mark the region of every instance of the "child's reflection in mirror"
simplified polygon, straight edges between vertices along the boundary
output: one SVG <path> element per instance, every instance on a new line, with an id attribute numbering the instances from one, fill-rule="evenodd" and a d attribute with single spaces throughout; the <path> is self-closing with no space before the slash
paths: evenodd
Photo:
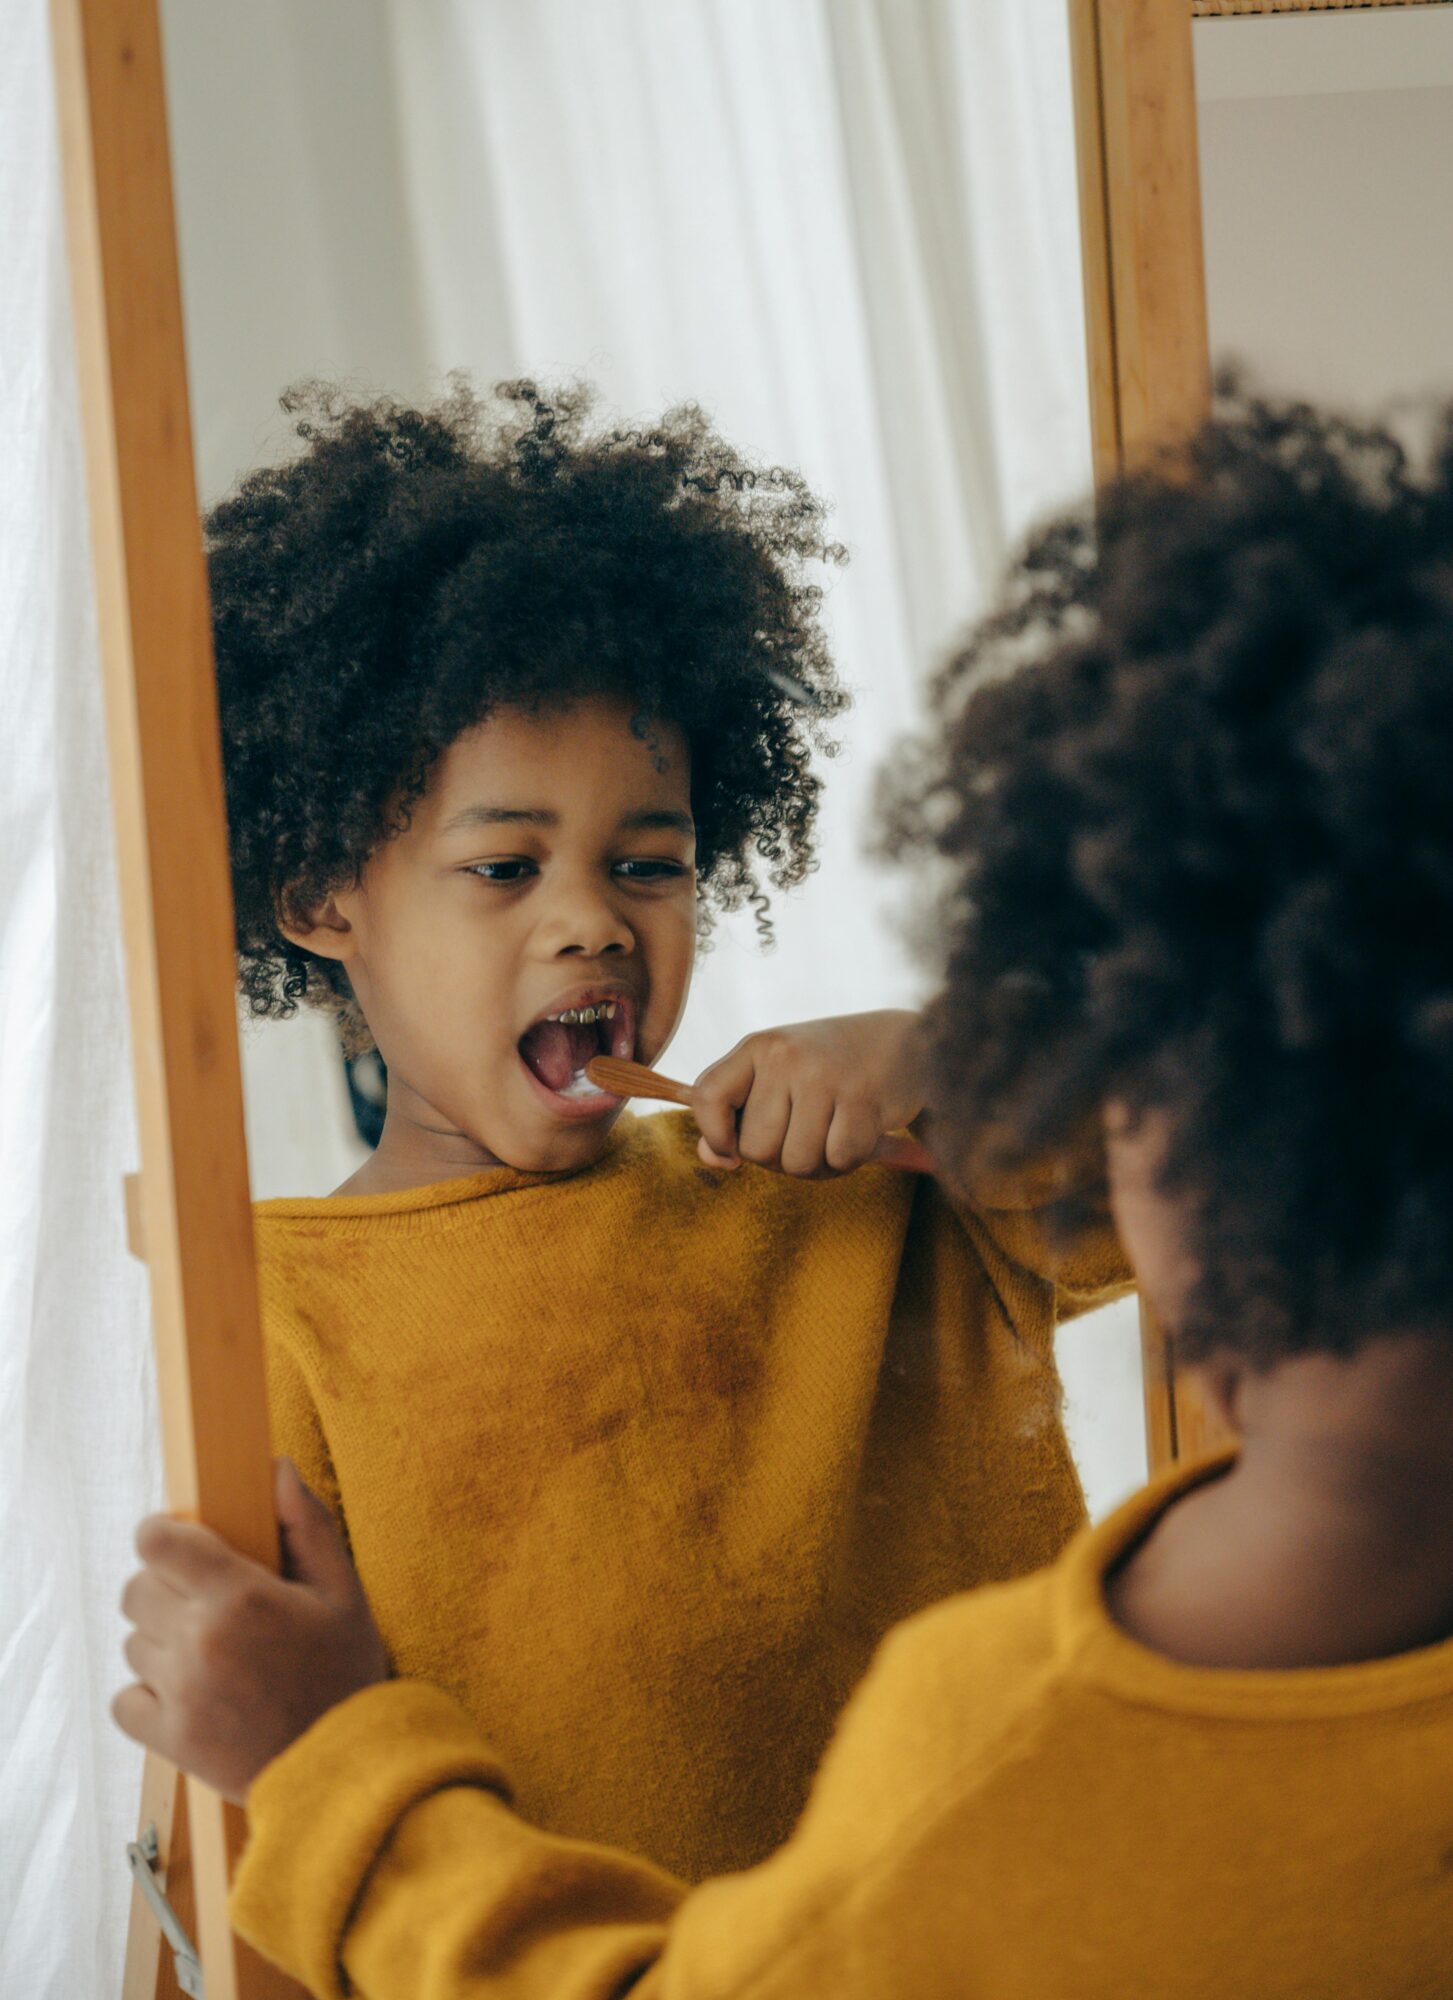
<path id="1" fill-rule="evenodd" d="M 792 918 L 766 900 L 812 867 L 819 782 L 812 760 L 844 703 L 819 621 L 825 510 L 794 473 L 751 464 L 690 409 L 624 430 L 594 423 L 586 396 L 516 385 L 488 404 L 463 389 L 428 410 L 309 392 L 296 401 L 301 450 L 247 477 L 207 523 L 243 988 L 259 1014 L 321 1003 L 388 1065 L 387 1112 L 374 1156 L 332 1198 L 261 1203 L 257 1239 L 275 1442 L 341 1524 L 396 1671 L 451 1695 L 496 1738 L 520 1806 L 543 1826 L 635 1847 L 690 1879 L 758 1861 L 789 1832 L 842 1705 L 890 1625 L 949 1592 L 1030 1570 L 1056 1554 L 1084 1517 L 1052 1353 L 1057 1322 L 1126 1289 L 1129 1274 L 1103 1209 L 1068 1243 L 1045 1226 L 1053 1166 L 947 1198 L 932 1180 L 864 1165 L 884 1134 L 912 1123 L 924 1105 L 917 1018 L 898 1012 L 758 1029 L 697 1080 L 692 1111 L 634 1119 L 582 1075 L 598 1049 L 652 1063 L 668 1046 L 686 999 L 699 934 L 715 912 L 750 902 L 763 925 Z"/>

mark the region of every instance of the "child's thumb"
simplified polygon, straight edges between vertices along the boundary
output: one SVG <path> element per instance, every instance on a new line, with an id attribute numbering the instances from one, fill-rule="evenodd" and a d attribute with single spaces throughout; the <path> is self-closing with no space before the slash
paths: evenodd
<path id="1" fill-rule="evenodd" d="M 293 1461 L 285 1456 L 275 1462 L 275 1496 L 285 1575 L 290 1580 L 311 1585 L 331 1594 L 356 1587 L 354 1570 L 346 1547 L 330 1511 L 307 1486 Z"/>

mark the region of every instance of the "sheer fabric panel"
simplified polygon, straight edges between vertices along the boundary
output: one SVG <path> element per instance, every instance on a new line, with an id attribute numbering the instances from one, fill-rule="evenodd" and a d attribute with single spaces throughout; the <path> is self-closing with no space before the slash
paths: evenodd
<path id="1" fill-rule="evenodd" d="M 117 1992 L 130 1885 L 123 1845 L 134 1836 L 141 1758 L 109 1724 L 108 1701 L 125 1676 L 117 1602 L 135 1522 L 159 1500 L 159 1465 L 144 1274 L 124 1245 L 120 1181 L 137 1157 L 58 177 L 46 5 L 40 0 L 12 0 L 0 12 L 0 437 L 0 1225 L 0 1992 L 33 2000 L 100 2000 Z"/>

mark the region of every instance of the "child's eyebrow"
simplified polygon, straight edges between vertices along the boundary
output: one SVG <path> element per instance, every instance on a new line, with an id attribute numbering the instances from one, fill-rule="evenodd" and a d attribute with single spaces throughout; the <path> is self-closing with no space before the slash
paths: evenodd
<path id="1" fill-rule="evenodd" d="M 480 804 L 465 808 L 450 818 L 440 830 L 445 835 L 458 831 L 502 824 L 523 824 L 542 827 L 553 827 L 559 824 L 559 814 L 543 809 L 493 807 Z"/>
<path id="2" fill-rule="evenodd" d="M 696 831 L 695 823 L 690 814 L 673 810 L 662 809 L 642 811 L 625 817 L 620 823 L 623 830 L 661 829 L 677 831 L 688 837 L 694 838 Z"/>
<path id="3" fill-rule="evenodd" d="M 557 828 L 561 817 L 551 810 L 540 808 L 509 808 L 477 804 L 463 809 L 448 820 L 441 829 L 443 836 L 459 831 L 505 824 L 520 824 L 545 828 Z M 687 837 L 695 837 L 695 823 L 689 814 L 671 809 L 649 809 L 624 816 L 619 825 L 622 830 L 664 829 L 680 832 Z"/>

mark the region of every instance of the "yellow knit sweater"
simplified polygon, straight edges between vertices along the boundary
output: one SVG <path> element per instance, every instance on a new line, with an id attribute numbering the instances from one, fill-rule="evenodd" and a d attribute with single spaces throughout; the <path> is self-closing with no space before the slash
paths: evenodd
<path id="1" fill-rule="evenodd" d="M 1453 1991 L 1453 1642 L 1371 1664 L 1278 1673 L 1180 1667 L 1134 1643 L 1108 1620 L 1101 1585 L 1108 1570 L 1203 1468 L 1143 1493 L 1038 1577 L 952 1599 L 893 1634 L 845 1716 L 794 1839 L 766 1865 L 694 1891 L 631 1856 L 538 1833 L 506 1808 L 500 1763 L 466 1714 L 436 1689 L 388 1682 L 342 1703 L 261 1774 L 248 1799 L 252 1835 L 234 1888 L 233 1918 L 242 1934 L 321 1995 L 377 2000 L 1246 2000 L 1446 2000 Z"/>
<path id="2" fill-rule="evenodd" d="M 802 1183 L 750 1168 L 728 1176 L 701 1169 L 687 1118 L 623 1119 L 603 1160 L 571 1178 L 497 1170 L 396 1195 L 260 1204 L 257 1233 L 276 1445 L 340 1514 L 396 1671 L 459 1700 L 504 1757 L 521 1811 L 538 1825 L 629 1847 L 690 1880 L 756 1862 L 788 1835 L 840 1710 L 889 1626 L 952 1591 L 1029 1571 L 1056 1555 L 1082 1519 L 1082 1500 L 1063 1432 L 1052 1344 L 1056 1318 L 1112 1294 L 1129 1275 L 1108 1231 L 1056 1261 L 1032 1212 L 951 1212 L 931 1181 L 872 1167 L 837 1181 Z"/>

